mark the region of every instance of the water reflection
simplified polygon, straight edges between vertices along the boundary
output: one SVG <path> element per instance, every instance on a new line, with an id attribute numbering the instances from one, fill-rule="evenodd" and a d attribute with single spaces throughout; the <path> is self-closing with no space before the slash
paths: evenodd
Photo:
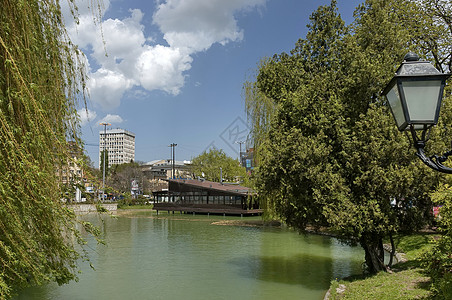
<path id="1" fill-rule="evenodd" d="M 287 234 L 279 233 L 288 241 L 283 241 L 273 233 L 262 235 L 261 255 L 252 255 L 231 260 L 230 263 L 239 267 L 238 275 L 245 277 L 258 279 L 264 281 L 281 283 L 295 285 L 301 285 L 312 290 L 323 290 L 328 289 L 331 280 L 335 278 L 339 278 L 358 273 L 359 271 L 359 251 L 352 251 L 346 246 L 341 245 L 335 239 L 319 236 L 295 236 L 291 234 Z"/>
<path id="2" fill-rule="evenodd" d="M 359 249 L 341 245 L 335 240 L 328 237 L 311 235 L 304 236 L 283 228 L 260 228 L 210 225 L 212 222 L 225 219 L 220 217 L 172 215 L 162 216 L 146 213 L 104 219 L 106 246 L 96 244 L 93 239 L 87 239 L 92 263 L 98 271 L 92 271 L 87 264 L 81 264 L 82 272 L 79 282 L 60 287 L 53 284 L 24 290 L 17 299 L 93 299 L 151 299 L 289 299 L 293 298 L 312 299 L 321 299 L 331 279 L 350 275 L 360 271 L 360 265 L 363 255 Z M 93 217 L 87 216 L 94 222 L 99 222 Z"/>

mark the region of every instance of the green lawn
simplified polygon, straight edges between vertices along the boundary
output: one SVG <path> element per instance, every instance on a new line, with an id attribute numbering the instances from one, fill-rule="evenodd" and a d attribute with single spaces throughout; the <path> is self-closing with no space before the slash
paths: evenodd
<path id="1" fill-rule="evenodd" d="M 120 209 L 126 209 L 124 210 L 129 209 L 152 209 L 153 207 L 152 203 L 147 205 L 124 205 L 120 207 L 117 208 Z"/>
<path id="2" fill-rule="evenodd" d="M 416 258 L 426 249 L 430 247 L 429 242 L 433 236 L 430 234 L 418 234 L 407 236 L 400 236 L 395 238 L 395 242 L 397 247 L 398 252 L 405 252 L 405 257 L 408 261 L 394 265 L 392 273 L 382 272 L 373 276 L 357 276 L 348 278 L 338 281 L 333 281 L 331 285 L 331 294 L 329 299 L 375 299 L 382 300 L 386 299 L 390 300 L 397 299 L 429 299 L 431 298 L 429 277 L 425 276 L 419 262 Z"/>

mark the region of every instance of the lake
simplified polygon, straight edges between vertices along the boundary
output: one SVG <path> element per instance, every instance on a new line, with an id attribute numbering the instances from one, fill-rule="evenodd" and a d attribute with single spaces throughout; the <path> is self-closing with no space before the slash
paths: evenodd
<path id="1" fill-rule="evenodd" d="M 331 280 L 355 274 L 360 274 L 364 255 L 361 248 L 343 245 L 333 238 L 320 235 L 301 235 L 285 227 L 260 227 L 215 225 L 215 223 L 232 220 L 255 220 L 259 218 L 243 218 L 216 216 L 167 214 L 161 212 L 158 216 L 152 211 L 134 211 L 119 214 L 116 218 L 103 216 L 104 239 L 108 245 L 100 245 L 92 238 L 88 237 L 88 250 L 92 263 L 96 270 L 92 270 L 87 262 L 80 262 L 80 270 L 79 281 L 61 286 L 53 284 L 25 289 L 14 299 L 94 299 L 99 300 L 110 299 L 322 299 L 329 286 Z M 83 217 L 97 224 L 102 224 L 97 215 L 88 215 Z"/>

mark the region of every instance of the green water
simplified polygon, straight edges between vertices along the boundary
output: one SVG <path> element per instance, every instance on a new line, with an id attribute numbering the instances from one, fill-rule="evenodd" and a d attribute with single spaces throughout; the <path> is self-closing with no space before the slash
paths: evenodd
<path id="1" fill-rule="evenodd" d="M 92 239 L 88 239 L 88 247 L 92 263 L 97 271 L 92 270 L 87 263 L 81 262 L 80 280 L 63 286 L 54 284 L 26 289 L 16 299 L 218 299 L 322 299 L 332 279 L 360 273 L 363 256 L 362 250 L 342 245 L 332 238 L 315 235 L 300 235 L 286 228 L 224 226 L 212 225 L 211 222 L 241 218 L 197 216 L 156 214 L 149 212 L 138 212 L 133 215 L 104 218 L 105 239 L 108 246 L 99 245 Z M 87 216 L 94 222 L 99 217 Z"/>

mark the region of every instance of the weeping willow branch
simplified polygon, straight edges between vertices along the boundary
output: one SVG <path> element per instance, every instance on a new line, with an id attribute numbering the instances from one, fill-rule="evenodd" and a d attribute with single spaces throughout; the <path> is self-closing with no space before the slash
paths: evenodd
<path id="1" fill-rule="evenodd" d="M 86 78 L 82 52 L 70 40 L 65 29 L 59 0 L 0 0 L 0 298 L 8 298 L 14 289 L 51 280 L 64 284 L 75 277 L 76 261 L 82 255 L 75 250 L 77 245 L 84 243 L 77 228 L 74 213 L 62 205 L 60 184 L 57 174 L 59 168 L 67 163 L 70 153 L 69 142 L 82 146 L 79 137 L 79 124 L 76 109 L 79 100 L 86 104 Z M 77 21 L 77 8 L 72 0 L 67 1 L 73 16 Z M 90 7 L 101 7 L 92 2 Z"/>
<path id="2" fill-rule="evenodd" d="M 257 86 L 256 82 L 252 81 L 246 81 L 243 86 L 243 97 L 245 101 L 245 110 L 247 115 L 247 119 L 251 129 L 250 131 L 251 141 L 254 148 L 255 159 L 259 161 L 260 147 L 269 129 L 271 119 L 275 111 L 275 104 L 274 100 L 266 96 Z M 260 63 L 260 68 L 268 62 L 268 61 L 264 59 Z"/>

